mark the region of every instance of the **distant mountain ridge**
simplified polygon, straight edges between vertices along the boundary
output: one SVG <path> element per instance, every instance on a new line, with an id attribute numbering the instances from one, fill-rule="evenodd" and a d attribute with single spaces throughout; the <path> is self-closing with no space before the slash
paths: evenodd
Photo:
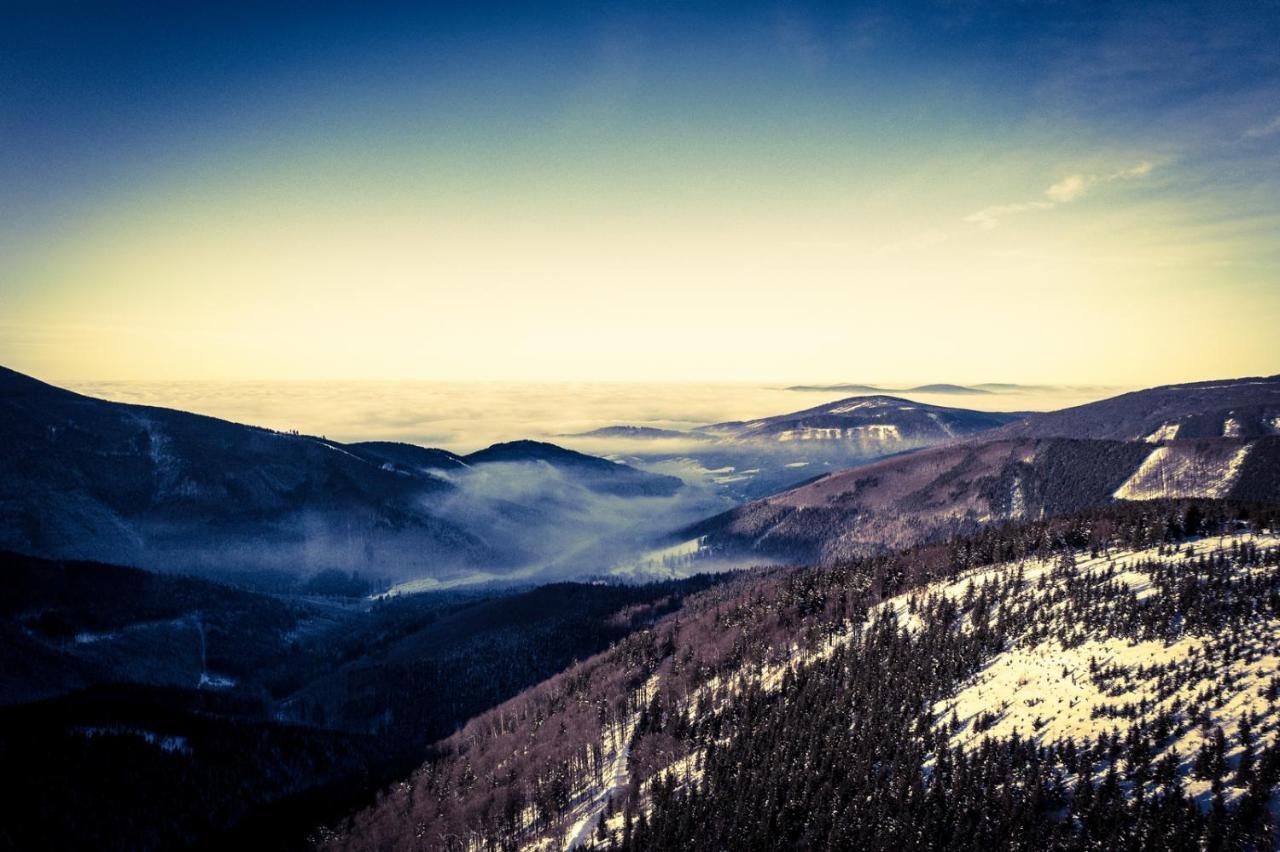
<path id="1" fill-rule="evenodd" d="M 480 565 L 489 571 L 522 565 L 529 557 L 521 540 L 495 537 L 490 529 L 470 523 L 456 476 L 498 461 L 544 463 L 557 470 L 568 488 L 561 502 L 591 492 L 620 497 L 671 495 L 681 482 L 545 444 L 500 445 L 463 457 L 444 451 L 388 442 L 343 443 L 294 433 L 284 433 L 168 409 L 111 402 L 68 392 L 8 369 L 0 370 L 0 547 L 51 558 L 84 558 L 150 567 L 203 571 L 360 569 L 375 573 L 438 576 Z M 521 520 L 511 530 L 535 532 L 553 507 L 505 505 L 499 497 L 482 497 L 483 505 Z"/>
<path id="2" fill-rule="evenodd" d="M 427 448 L 405 443 L 384 441 L 370 441 L 345 445 L 348 450 L 371 461 L 381 464 L 384 468 L 406 473 L 422 473 L 435 474 L 461 470 L 467 468 L 467 464 L 463 457 L 443 449 Z"/>
<path id="3" fill-rule="evenodd" d="M 723 445 L 800 442 L 843 445 L 855 456 L 881 455 L 942 442 L 1003 426 L 1026 417 L 1023 412 L 989 412 L 927 404 L 904 398 L 877 393 L 873 395 L 854 396 L 802 410 L 752 420 L 719 422 L 684 431 L 635 426 L 612 426 L 576 434 L 570 437 L 641 439 L 683 438 L 717 442 Z"/>
<path id="4" fill-rule="evenodd" d="M 576 435 L 584 449 L 619 455 L 668 470 L 688 470 L 739 503 L 783 490 L 824 471 L 836 470 L 905 452 L 964 439 L 1008 424 L 1026 416 L 1017 412 L 990 412 L 936 405 L 880 394 L 850 397 L 793 412 L 748 420 L 714 423 L 683 432 L 632 426 L 615 426 Z"/>
<path id="5" fill-rule="evenodd" d="M 1023 418 L 1021 413 L 986 412 L 932 405 L 894 396 L 876 395 L 851 397 L 791 413 L 748 421 L 727 422 L 704 427 L 703 431 L 737 442 L 775 441 L 780 442 L 803 441 L 848 442 L 865 454 L 894 452 L 937 443 L 997 428 Z"/>
<path id="6" fill-rule="evenodd" d="M 631 425 L 614 425 L 582 432 L 566 434 L 562 437 L 581 438 L 619 438 L 643 440 L 664 439 L 681 439 L 712 440 L 711 436 L 705 435 L 696 430 L 688 431 Z"/>
<path id="7" fill-rule="evenodd" d="M 541 463 L 560 471 L 570 473 L 591 490 L 621 496 L 670 496 L 680 489 L 682 482 L 677 477 L 648 473 L 620 463 L 563 448 L 551 443 L 529 440 L 498 443 L 462 458 L 468 465 L 477 466 L 505 463 Z"/>
<path id="8" fill-rule="evenodd" d="M 841 392 L 865 394 L 916 393 L 971 395 L 985 395 L 997 390 L 1012 390 L 1023 386 L 994 383 L 990 384 L 969 386 L 950 383 L 931 383 L 909 387 L 889 387 L 860 384 L 800 385 L 787 387 L 786 390 L 801 392 Z"/>
<path id="9" fill-rule="evenodd" d="M 797 562 L 831 562 L 970 533 L 987 523 L 1040 517 L 1125 500 L 1201 497 L 1267 501 L 1280 499 L 1280 380 L 1252 378 L 1156 388 L 1046 414 L 1036 414 L 955 442 L 832 473 L 783 492 L 743 505 L 689 528 L 681 535 L 702 538 L 711 549 L 753 552 Z"/>
<path id="10" fill-rule="evenodd" d="M 1151 441 L 1215 437 L 1259 437 L 1280 434 L 1280 375 L 1162 386 L 1131 392 L 1099 401 L 1051 412 L 1028 416 L 1025 420 L 1005 427 L 997 437 L 1067 437 Z"/>

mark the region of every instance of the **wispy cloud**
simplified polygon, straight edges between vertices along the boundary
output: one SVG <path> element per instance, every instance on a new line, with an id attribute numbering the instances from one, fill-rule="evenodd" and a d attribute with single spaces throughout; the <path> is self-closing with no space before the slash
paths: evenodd
<path id="1" fill-rule="evenodd" d="M 1280 134 L 1280 115 L 1277 115 L 1267 123 L 1249 128 L 1243 134 L 1243 138 L 1248 139 L 1255 139 Z"/>
<path id="2" fill-rule="evenodd" d="M 1038 200 L 1032 201 L 991 206 L 964 217 L 964 221 L 977 225 L 985 230 L 994 229 L 1003 218 L 1034 210 L 1049 209 L 1056 205 L 1051 201 Z"/>
<path id="3" fill-rule="evenodd" d="M 1142 161 L 1136 165 L 1113 173 L 1103 180 L 1110 181 L 1142 177 L 1151 173 L 1154 167 L 1152 163 L 1148 161 Z"/>
<path id="4" fill-rule="evenodd" d="M 1052 185 L 1045 191 L 1045 195 L 1055 203 L 1064 203 L 1072 201 L 1082 196 L 1086 192 L 1087 182 L 1085 176 L 1077 174 L 1071 175 Z"/>
<path id="5" fill-rule="evenodd" d="M 994 229 L 1002 219 L 1027 212 L 1048 209 L 1075 201 L 1084 196 L 1096 185 L 1142 177 L 1150 174 L 1154 167 L 1150 161 L 1142 161 L 1133 166 L 1118 170 L 1105 175 L 1072 174 L 1064 177 L 1047 188 L 1040 199 L 990 206 L 964 217 L 964 221 L 986 230 Z"/>

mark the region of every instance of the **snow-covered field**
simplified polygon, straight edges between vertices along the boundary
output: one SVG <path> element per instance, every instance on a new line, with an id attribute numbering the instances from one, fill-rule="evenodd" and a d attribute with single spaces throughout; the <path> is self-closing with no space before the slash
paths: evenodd
<path id="1" fill-rule="evenodd" d="M 1258 618 L 1243 631 L 1228 637 L 1184 635 L 1167 640 L 1141 641 L 1077 632 L 1069 648 L 1057 638 L 1022 639 L 1016 636 L 975 675 L 933 706 L 937 725 L 957 747 L 972 748 L 988 737 L 1005 738 L 1015 735 L 1041 742 L 1090 741 L 1161 713 L 1182 714 L 1156 758 L 1177 751 L 1185 790 L 1203 801 L 1209 796 L 1209 784 L 1190 775 L 1196 752 L 1217 727 L 1230 743 L 1226 758 L 1233 766 L 1242 749 L 1236 744 L 1241 719 L 1249 713 L 1259 749 L 1276 739 L 1280 720 L 1276 702 L 1266 697 L 1280 673 L 1280 618 Z M 1170 547 L 1076 555 L 1068 571 L 1059 557 L 1028 560 L 969 571 L 952 580 L 938 582 L 886 600 L 871 610 L 867 624 L 891 610 L 901 628 L 916 633 L 924 626 L 918 614 L 927 598 L 942 596 L 958 603 L 985 584 L 1018 580 L 1014 598 L 1042 621 L 1055 618 L 1054 606 L 1064 610 L 1062 587 L 1068 577 L 1118 583 L 1138 601 L 1150 601 L 1159 591 L 1148 569 L 1153 562 L 1168 564 L 1185 558 L 1187 551 Z M 743 670 L 703 683 L 688 700 L 689 711 L 717 712 L 751 685 L 770 693 L 781 688 L 786 672 L 825 659 L 860 633 L 862 626 L 855 625 L 807 651 L 794 644 L 781 663 Z M 1233 545 L 1280 546 L 1280 534 L 1242 534 L 1197 540 L 1189 545 L 1195 556 L 1232 553 Z M 674 778 L 680 784 L 698 783 L 704 754 L 695 752 L 674 762 L 657 774 Z M 622 830 L 620 814 L 606 824 L 611 833 Z M 1194 724 L 1186 718 L 1193 708 L 1204 712 Z M 644 779 L 639 789 L 643 795 L 653 779 Z M 1242 791 L 1227 787 L 1228 801 Z M 1240 572 L 1278 570 L 1253 566 Z M 965 617 L 959 629 L 971 629 Z"/>
<path id="2" fill-rule="evenodd" d="M 1165 423 L 1143 439 L 1147 442 L 1152 443 L 1158 443 L 1175 440 L 1182 424 L 1176 423 Z"/>
<path id="3" fill-rule="evenodd" d="M 1072 636 L 1059 581 L 1051 580 L 1051 565 L 1037 561 L 1025 564 L 1021 605 L 1036 610 L 1039 622 L 1055 622 L 1060 629 L 1016 638 L 954 693 L 935 704 L 936 726 L 949 735 L 951 743 L 969 749 L 987 738 L 1002 739 L 1015 735 L 1042 743 L 1086 742 L 1161 716 L 1175 720 L 1155 759 L 1176 752 L 1188 795 L 1206 797 L 1210 784 L 1189 776 L 1197 752 L 1218 727 L 1231 745 L 1225 756 L 1232 764 L 1243 750 L 1236 742 L 1241 719 L 1249 713 L 1259 748 L 1276 739 L 1280 716 L 1276 702 L 1267 697 L 1280 675 L 1280 618 L 1256 616 L 1242 630 L 1222 635 L 1181 635 L 1165 641 L 1093 636 L 1078 643 L 1063 641 L 1062 635 Z M 1138 565 L 1167 564 L 1186 558 L 1184 553 L 1160 555 L 1158 550 L 1116 553 L 1082 561 L 1073 568 L 1073 576 L 1092 576 L 1121 583 L 1140 601 L 1151 599 L 1158 591 L 1152 574 Z M 1243 535 L 1203 540 L 1194 545 L 1194 555 L 1229 553 L 1233 544 L 1251 543 L 1261 548 L 1277 546 L 1280 536 Z M 930 591 L 954 598 L 1008 570 L 1004 565 Z M 1276 568 L 1235 567 L 1238 577 Z M 1243 791 L 1228 786 L 1225 797 L 1232 799 Z"/>
<path id="4" fill-rule="evenodd" d="M 1253 445 L 1248 443 L 1237 445 L 1228 443 L 1222 446 L 1201 447 L 1187 444 L 1162 445 L 1152 450 L 1139 467 L 1113 494 L 1117 499 L 1140 500 L 1192 497 L 1220 498 L 1230 492 Z"/>
<path id="5" fill-rule="evenodd" d="M 814 427 L 802 426 L 777 432 L 776 440 L 782 443 L 800 441 L 847 441 L 862 449 L 872 449 L 901 442 L 902 438 L 899 427 L 892 424 L 871 424 L 851 427 Z"/>

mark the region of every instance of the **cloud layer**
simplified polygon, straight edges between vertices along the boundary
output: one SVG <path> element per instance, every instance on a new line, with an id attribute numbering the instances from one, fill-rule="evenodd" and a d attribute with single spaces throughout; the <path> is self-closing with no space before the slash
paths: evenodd
<path id="1" fill-rule="evenodd" d="M 1049 209 L 1078 200 L 1087 194 L 1097 185 L 1144 177 L 1154 169 L 1153 163 L 1144 160 L 1132 166 L 1103 175 L 1069 174 L 1048 187 L 1043 194 L 1043 198 L 1020 202 L 990 206 L 964 217 L 964 221 L 974 224 L 985 230 L 995 229 L 1002 219 L 1032 211 Z"/>

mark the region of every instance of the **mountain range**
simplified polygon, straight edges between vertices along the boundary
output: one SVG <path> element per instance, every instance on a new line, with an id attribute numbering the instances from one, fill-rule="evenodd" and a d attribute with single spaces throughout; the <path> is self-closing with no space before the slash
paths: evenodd
<path id="1" fill-rule="evenodd" d="M 636 426 L 615 426 L 564 437 L 610 452 L 639 466 L 681 471 L 686 478 L 703 479 L 736 503 L 771 494 L 826 471 L 838 470 L 910 450 L 938 445 L 1013 423 L 1027 416 L 1023 413 L 980 411 L 927 404 L 903 398 L 877 394 L 844 398 L 807 409 L 750 420 L 713 423 L 686 431 Z"/>
<path id="2" fill-rule="evenodd" d="M 735 508 L 686 530 L 713 552 L 740 550 L 798 562 L 825 562 L 886 551 L 973 532 L 988 523 L 1042 517 L 1122 500 L 1198 497 L 1268 500 L 1280 493 L 1280 377 L 1153 388 L 1057 412 L 1036 414 L 951 444 L 821 476 L 808 483 Z"/>
<path id="3" fill-rule="evenodd" d="M 996 428 L 1022 419 L 1026 415 L 1015 413 L 985 412 L 929 405 L 897 397 L 874 395 L 853 397 L 795 412 L 756 420 L 720 423 L 704 427 L 701 431 L 735 443 L 778 442 L 821 442 L 847 445 L 850 456 L 881 455 L 926 446 Z"/>
<path id="4" fill-rule="evenodd" d="M 378 442 L 347 444 L 308 435 L 280 432 L 167 409 L 110 402 L 65 391 L 7 369 L 0 371 L 0 547 L 46 557 L 94 559 L 148 567 L 228 574 L 260 571 L 309 572 L 338 568 L 403 579 L 424 576 L 445 578 L 479 568 L 500 574 L 548 559 L 536 541 L 568 516 L 588 515 L 601 499 L 672 497 L 682 488 L 680 480 L 530 440 L 499 444 L 466 456 L 404 444 Z M 506 519 L 516 533 L 502 536 L 495 523 L 476 524 L 477 517 Z M 481 487 L 496 476 L 514 485 L 518 473 L 519 488 Z"/>
<path id="5" fill-rule="evenodd" d="M 502 443 L 466 455 L 393 442 L 348 443 L 78 396 L 8 370 L 0 380 L 0 755 L 21 784 L 0 827 L 0 848 L 542 849 L 831 848 L 1042 848 L 1273 849 L 1280 751 L 1280 376 L 1165 386 L 1045 414 L 986 414 L 873 394 L 774 417 L 708 426 L 694 445 L 757 460 L 791 447 L 826 447 L 825 473 L 734 507 L 673 476 L 533 440 Z M 609 575 L 614 556 L 657 545 L 652 569 Z"/>
<path id="6" fill-rule="evenodd" d="M 995 383 L 979 384 L 970 386 L 947 383 L 936 383 L 897 388 L 850 383 L 825 385 L 797 385 L 788 387 L 787 390 L 801 392 L 812 392 L 816 391 L 867 394 L 874 395 L 888 393 L 980 395 L 1000 391 L 1006 391 L 1028 387 L 1020 385 Z"/>

